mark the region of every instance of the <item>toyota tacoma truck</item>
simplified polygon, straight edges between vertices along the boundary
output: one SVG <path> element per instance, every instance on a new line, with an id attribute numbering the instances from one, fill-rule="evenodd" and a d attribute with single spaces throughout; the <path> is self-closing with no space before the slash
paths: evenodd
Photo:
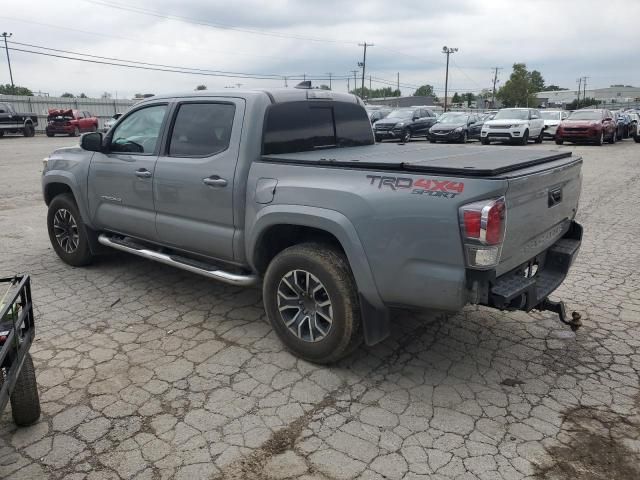
<path id="1" fill-rule="evenodd" d="M 395 307 L 455 312 L 472 303 L 504 310 L 553 310 L 564 316 L 563 304 L 547 298 L 562 283 L 578 251 L 583 230 L 575 219 L 581 187 L 581 160 L 566 152 L 427 144 L 376 144 L 365 108 L 356 96 L 313 89 L 277 89 L 194 93 L 147 99 L 126 112 L 106 135 L 98 132 L 83 135 L 78 146 L 56 150 L 45 159 L 42 182 L 50 241 L 57 255 L 72 267 L 86 265 L 107 246 L 237 286 L 261 285 L 267 318 L 283 343 L 298 356 L 317 363 L 332 363 L 354 350 L 363 340 L 370 345 L 382 341 L 390 332 L 389 309 Z"/>
<path id="2" fill-rule="evenodd" d="M 0 102 L 0 137 L 4 136 L 5 133 L 21 133 L 26 137 L 33 137 L 35 134 L 35 129 L 38 124 L 38 116 L 34 113 L 25 113 L 17 112 L 13 105 L 9 103 Z"/>

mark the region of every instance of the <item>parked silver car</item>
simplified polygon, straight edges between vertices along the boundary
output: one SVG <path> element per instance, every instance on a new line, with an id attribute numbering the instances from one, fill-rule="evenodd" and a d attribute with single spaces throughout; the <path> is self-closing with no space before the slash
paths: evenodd
<path id="1" fill-rule="evenodd" d="M 564 111 L 554 110 L 544 110 L 540 112 L 541 117 L 544 121 L 545 129 L 543 135 L 544 138 L 554 138 L 558 127 L 561 121 L 566 119 L 568 116 L 568 112 Z"/>
<path id="2" fill-rule="evenodd" d="M 111 118 L 106 121 L 105 122 L 102 131 L 106 133 L 110 130 L 117 121 L 123 114 L 121 113 L 115 113 Z"/>

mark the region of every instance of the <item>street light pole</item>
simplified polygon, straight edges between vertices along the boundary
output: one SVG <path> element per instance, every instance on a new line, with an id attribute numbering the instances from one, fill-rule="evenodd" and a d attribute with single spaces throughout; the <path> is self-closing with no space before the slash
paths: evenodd
<path id="1" fill-rule="evenodd" d="M 333 72 L 328 72 L 327 74 L 329 78 L 329 90 L 332 90 L 332 78 Z"/>
<path id="2" fill-rule="evenodd" d="M 9 53 L 7 43 L 7 38 L 10 38 L 12 35 L 12 33 L 3 32 L 1 35 L 4 39 L 6 53 L 11 82 L 12 90 L 14 87 L 14 83 L 13 79 L 11 66 Z"/>
<path id="3" fill-rule="evenodd" d="M 444 112 L 448 111 L 447 110 L 447 106 L 448 84 L 448 80 L 449 60 L 449 55 L 458 51 L 458 48 L 450 48 L 446 46 L 444 46 L 442 50 L 442 53 L 446 54 L 447 59 L 446 62 L 446 66 L 445 87 L 445 91 Z"/>

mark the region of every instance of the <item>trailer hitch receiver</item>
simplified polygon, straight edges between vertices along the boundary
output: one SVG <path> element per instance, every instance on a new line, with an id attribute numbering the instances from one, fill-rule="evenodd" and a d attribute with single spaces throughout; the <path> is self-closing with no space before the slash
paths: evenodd
<path id="1" fill-rule="evenodd" d="M 575 311 L 572 312 L 570 320 L 567 320 L 566 308 L 564 302 L 556 302 L 546 298 L 534 308 L 541 311 L 549 311 L 557 313 L 561 322 L 567 325 L 575 332 L 582 326 L 581 315 Z"/>

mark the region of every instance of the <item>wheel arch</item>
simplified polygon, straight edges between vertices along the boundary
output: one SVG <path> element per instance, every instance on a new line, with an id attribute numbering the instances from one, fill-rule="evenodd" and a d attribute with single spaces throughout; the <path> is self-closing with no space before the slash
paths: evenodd
<path id="1" fill-rule="evenodd" d="M 354 276 L 360 299 L 365 340 L 370 345 L 379 342 L 389 334 L 389 326 L 388 311 L 379 294 L 362 244 L 352 223 L 340 212 L 316 207 L 293 205 L 271 205 L 259 211 L 247 236 L 247 258 L 250 265 L 258 272 L 264 273 L 270 261 L 281 251 L 289 246 L 308 241 L 319 241 L 334 245 L 344 252 Z"/>

